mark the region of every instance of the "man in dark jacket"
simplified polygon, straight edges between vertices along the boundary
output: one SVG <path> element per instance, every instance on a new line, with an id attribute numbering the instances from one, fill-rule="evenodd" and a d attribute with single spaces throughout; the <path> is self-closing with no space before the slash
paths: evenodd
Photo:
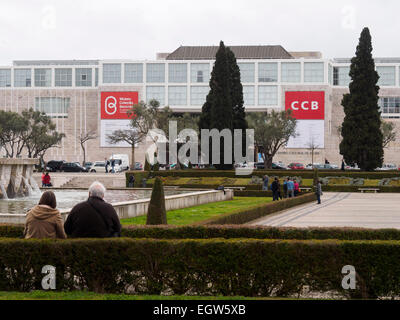
<path id="1" fill-rule="evenodd" d="M 279 183 L 278 178 L 275 178 L 272 184 L 271 183 L 271 187 L 273 195 L 273 201 L 279 201 Z"/>
<path id="2" fill-rule="evenodd" d="M 121 226 L 118 215 L 112 205 L 103 200 L 106 189 L 100 182 L 94 182 L 89 189 L 89 197 L 87 201 L 75 205 L 68 216 L 64 226 L 65 232 L 69 237 L 78 238 L 99 238 L 114 237 L 119 235 L 121 231 Z"/>

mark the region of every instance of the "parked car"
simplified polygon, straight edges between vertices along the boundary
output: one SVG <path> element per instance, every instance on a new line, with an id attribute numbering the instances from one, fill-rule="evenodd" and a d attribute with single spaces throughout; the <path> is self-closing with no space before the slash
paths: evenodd
<path id="1" fill-rule="evenodd" d="M 47 162 L 46 167 L 48 168 L 50 172 L 54 172 L 61 171 L 61 166 L 65 163 L 67 163 L 63 160 L 58 161 L 54 160 L 50 160 L 52 161 Z"/>
<path id="2" fill-rule="evenodd" d="M 324 165 L 320 163 L 316 163 L 312 164 L 308 164 L 305 169 L 307 170 L 311 170 L 316 169 L 320 170 L 324 169 Z"/>
<path id="3" fill-rule="evenodd" d="M 61 164 L 60 171 L 63 172 L 88 172 L 88 170 L 80 165 L 80 164 L 73 162 L 74 163 L 68 162 Z"/>
<path id="4" fill-rule="evenodd" d="M 305 168 L 303 164 L 299 163 L 291 163 L 288 167 L 289 169 L 294 170 L 304 170 Z"/>
<path id="5" fill-rule="evenodd" d="M 345 170 L 360 170 L 360 169 L 357 164 L 353 166 L 347 165 L 345 166 Z"/>
<path id="6" fill-rule="evenodd" d="M 272 164 L 272 169 L 277 170 L 287 170 L 287 168 L 283 163 L 279 162 L 278 163 L 274 162 Z"/>
<path id="7" fill-rule="evenodd" d="M 139 162 L 135 162 L 134 169 L 135 170 L 143 170 L 143 167 L 142 163 Z"/>
<path id="8" fill-rule="evenodd" d="M 326 170 L 337 170 L 340 168 L 336 165 L 332 164 L 325 164 L 323 169 Z"/>
<path id="9" fill-rule="evenodd" d="M 397 170 L 398 170 L 398 166 L 395 164 L 384 164 L 382 167 L 377 169 L 377 170 L 382 171 Z"/>
<path id="10" fill-rule="evenodd" d="M 89 170 L 93 164 L 93 162 L 85 162 L 84 165 L 85 168 Z"/>
<path id="11" fill-rule="evenodd" d="M 105 165 L 105 161 L 96 161 L 91 167 L 89 170 L 89 172 L 95 173 L 97 172 L 106 173 Z M 110 166 L 109 169 L 111 169 Z"/>

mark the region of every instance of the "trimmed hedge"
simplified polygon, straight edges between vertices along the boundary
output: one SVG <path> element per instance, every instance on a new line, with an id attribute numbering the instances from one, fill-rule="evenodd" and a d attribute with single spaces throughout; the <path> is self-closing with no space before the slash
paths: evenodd
<path id="1" fill-rule="evenodd" d="M 326 240 L 330 239 L 345 240 L 400 240 L 400 230 L 396 229 L 374 229 L 352 228 L 299 228 L 251 226 L 225 225 L 170 226 L 124 226 L 122 229 L 122 236 L 128 238 L 143 238 L 166 239 L 211 239 L 216 238 L 233 239 L 238 238 L 261 239 L 311 240 Z M 23 226 L 12 226 L 0 225 L 0 238 L 21 238 L 24 228 Z"/>
<path id="2" fill-rule="evenodd" d="M 206 224 L 214 225 L 235 224 L 243 224 L 263 217 L 273 213 L 277 212 L 296 206 L 306 203 L 311 202 L 316 200 L 316 195 L 312 193 L 311 193 L 293 198 L 291 198 L 266 204 L 262 204 L 256 207 L 249 209 L 242 209 L 235 212 L 222 215 L 199 223 L 203 225 Z"/>
<path id="3" fill-rule="evenodd" d="M 336 185 L 329 186 L 323 185 L 325 186 L 322 186 L 323 191 L 328 192 L 345 192 L 360 193 L 359 189 L 362 188 L 368 188 L 377 189 L 381 190 L 378 192 L 387 193 L 400 193 L 400 187 L 396 186 L 356 186 Z"/>
<path id="4" fill-rule="evenodd" d="M 191 170 L 169 170 L 154 172 L 151 173 L 156 176 L 167 177 L 222 177 L 231 178 L 256 176 L 261 177 L 265 175 L 281 177 L 290 176 L 300 176 L 304 179 L 314 179 L 314 170 L 255 170 L 248 176 L 236 176 L 234 170 L 215 170 L 193 169 Z M 400 177 L 400 171 L 384 171 L 368 172 L 352 171 L 330 170 L 318 170 L 318 174 L 320 178 L 327 177 L 334 177 L 339 176 L 355 178 L 378 179 Z M 129 171 L 125 173 L 127 177 L 132 174 L 144 174 L 148 176 L 149 172 L 137 171 Z"/>
<path id="5" fill-rule="evenodd" d="M 28 291 L 41 289 L 41 281 L 44 276 L 41 272 L 43 266 L 50 265 L 56 267 L 56 285 L 58 291 L 81 290 L 112 293 L 197 295 L 212 296 L 216 295 L 231 296 L 265 297 L 274 296 L 300 296 L 304 289 L 308 288 L 311 292 L 332 292 L 346 298 L 392 298 L 400 296 L 400 241 L 394 241 L 325 241 L 261 240 L 166 240 L 142 239 L 136 240 L 123 238 L 119 239 L 96 240 L 92 239 L 80 240 L 0 240 L 0 266 L 3 271 L 0 275 L 0 291 Z M 357 273 L 357 290 L 344 290 L 341 285 L 343 277 L 341 270 L 346 265 L 355 266 Z"/>

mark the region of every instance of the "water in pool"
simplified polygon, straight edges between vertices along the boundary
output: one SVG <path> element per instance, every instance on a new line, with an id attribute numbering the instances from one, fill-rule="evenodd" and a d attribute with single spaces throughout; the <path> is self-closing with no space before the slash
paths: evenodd
<path id="1" fill-rule="evenodd" d="M 25 213 L 30 209 L 37 204 L 40 198 L 41 194 L 40 192 L 35 192 L 34 194 L 28 197 L 4 200 L 0 200 L 0 213 L 12 213 L 14 214 Z M 71 208 L 76 204 L 87 199 L 88 195 L 88 191 L 78 190 L 54 190 L 57 200 L 57 209 L 67 209 Z M 105 197 L 105 201 L 112 203 L 142 199 L 149 198 L 151 197 L 151 190 L 107 190 Z M 170 190 L 164 190 L 166 196 L 184 193 L 184 191 Z"/>

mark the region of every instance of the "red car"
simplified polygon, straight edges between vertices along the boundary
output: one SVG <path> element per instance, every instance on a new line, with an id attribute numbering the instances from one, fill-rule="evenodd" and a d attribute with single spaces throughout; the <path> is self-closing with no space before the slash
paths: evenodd
<path id="1" fill-rule="evenodd" d="M 294 170 L 304 170 L 305 168 L 303 164 L 299 163 L 291 163 L 288 167 L 289 169 Z"/>

